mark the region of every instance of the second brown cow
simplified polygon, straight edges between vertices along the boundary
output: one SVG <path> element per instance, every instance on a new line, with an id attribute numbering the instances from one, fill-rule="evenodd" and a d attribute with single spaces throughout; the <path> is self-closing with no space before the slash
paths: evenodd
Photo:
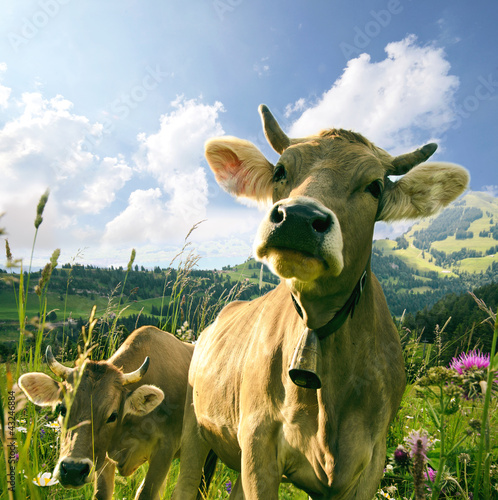
<path id="1" fill-rule="evenodd" d="M 135 497 L 141 500 L 158 500 L 172 459 L 179 454 L 188 371 L 194 347 L 155 327 L 141 327 L 133 332 L 111 358 L 106 361 L 88 361 L 84 369 L 67 417 L 63 391 L 74 391 L 75 369 L 67 367 L 56 361 L 49 347 L 47 351 L 47 360 L 51 369 L 63 382 L 59 382 L 42 373 L 29 373 L 20 377 L 19 384 L 30 400 L 36 404 L 44 406 L 60 405 L 61 419 L 67 418 L 66 424 L 68 431 L 61 443 L 60 457 L 53 474 L 65 488 L 77 488 L 89 483 L 95 483 L 95 497 L 100 500 L 110 500 L 113 494 L 115 468 L 124 476 L 130 476 L 142 463 L 149 462 L 148 472 Z"/>

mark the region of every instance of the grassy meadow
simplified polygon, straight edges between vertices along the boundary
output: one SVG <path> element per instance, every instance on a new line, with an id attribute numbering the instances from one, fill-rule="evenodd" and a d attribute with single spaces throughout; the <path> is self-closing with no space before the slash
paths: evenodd
<path id="1" fill-rule="evenodd" d="M 498 498 L 498 400 L 496 396 L 496 372 L 498 368 L 496 349 L 498 330 L 495 313 L 476 297 L 480 307 L 486 312 L 490 326 L 494 332 L 491 352 L 487 357 L 468 348 L 452 368 L 441 363 L 442 354 L 448 347 L 441 340 L 441 330 L 436 331 L 436 343 L 422 345 L 418 332 L 412 332 L 403 327 L 402 319 L 397 324 L 404 351 L 408 383 L 400 408 L 389 430 L 384 475 L 375 498 L 408 499 L 437 499 L 441 498 L 478 499 Z M 72 309 L 76 306 L 67 295 L 63 300 L 50 294 L 50 275 L 57 265 L 58 255 L 55 251 L 36 286 L 37 300 L 26 300 L 27 277 L 21 272 L 18 280 L 12 282 L 12 295 L 1 294 L 1 314 L 19 318 L 17 357 L 11 362 L 0 366 L 1 423 L 2 453 L 0 472 L 0 499 L 10 500 L 39 499 L 91 499 L 94 488 L 89 485 L 77 490 L 64 490 L 50 475 L 58 459 L 60 436 L 65 430 L 56 424 L 57 415 L 49 408 L 40 408 L 28 402 L 15 382 L 22 373 L 40 371 L 51 374 L 44 361 L 44 342 L 51 329 L 44 319 L 56 300 L 59 309 L 89 317 L 82 331 L 77 356 L 80 363 L 90 356 L 92 346 L 99 343 L 98 326 L 112 307 L 118 317 L 122 306 L 121 296 L 110 305 L 103 300 L 78 301 L 78 312 Z M 222 299 L 214 308 L 189 310 L 182 293 L 196 259 L 186 249 L 178 261 L 179 272 L 171 295 L 162 299 L 168 304 L 167 311 L 178 337 L 188 339 L 188 326 L 181 329 L 180 310 L 183 304 L 191 314 L 204 315 L 203 323 L 209 323 L 223 305 L 237 297 L 237 292 Z M 206 500 L 228 498 L 231 487 L 237 479 L 237 474 L 219 462 Z M 114 499 L 132 499 L 147 470 L 146 464 L 128 479 L 116 474 Z M 279 498 L 305 500 L 309 497 L 292 485 L 282 483 Z M 179 472 L 179 461 L 174 461 L 167 479 L 163 498 L 170 498 Z M 33 338 L 27 342 L 25 325 L 35 317 L 39 318 Z M 237 269 L 229 270 L 239 276 L 253 280 L 254 271 Z M 18 265 L 7 246 L 7 264 L 12 268 Z M 128 267 L 129 272 L 135 259 L 133 250 Z M 110 321 L 111 335 L 117 323 Z M 37 221 L 44 210 L 38 206 Z"/>

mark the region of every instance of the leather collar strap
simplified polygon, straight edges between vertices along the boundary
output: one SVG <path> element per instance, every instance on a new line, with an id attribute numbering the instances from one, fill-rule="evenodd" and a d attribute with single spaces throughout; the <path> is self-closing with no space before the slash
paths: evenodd
<path id="1" fill-rule="evenodd" d="M 323 340 L 343 326 L 348 316 L 354 317 L 353 316 L 355 308 L 359 301 L 365 286 L 367 275 L 367 271 L 365 270 L 357 283 L 350 296 L 344 305 L 327 324 L 315 330 L 320 340 Z M 291 295 L 294 305 L 300 317 L 303 318 L 303 314 L 301 308 L 291 293 Z"/>

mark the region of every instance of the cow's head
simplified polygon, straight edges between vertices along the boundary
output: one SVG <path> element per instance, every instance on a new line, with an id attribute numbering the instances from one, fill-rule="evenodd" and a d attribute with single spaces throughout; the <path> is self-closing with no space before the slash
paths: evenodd
<path id="1" fill-rule="evenodd" d="M 148 369 L 149 358 L 135 371 L 126 374 L 107 361 L 94 362 L 89 360 L 86 364 L 75 393 L 71 395 L 72 403 L 68 412 L 63 392 L 74 392 L 76 369 L 71 369 L 57 362 L 48 346 L 47 351 L 47 361 L 52 371 L 64 381 L 58 382 L 44 373 L 30 373 L 22 375 L 19 380 L 19 385 L 33 403 L 42 406 L 59 406 L 60 410 L 59 420 L 67 430 L 61 444 L 60 458 L 53 474 L 64 487 L 77 488 L 91 481 L 103 465 L 112 440 L 118 438 L 124 420 L 128 415 L 143 416 L 152 411 L 162 402 L 164 395 L 163 390 L 151 385 L 141 385 L 131 392 L 127 386 L 139 382 Z"/>
<path id="2" fill-rule="evenodd" d="M 375 222 L 419 218 L 431 215 L 460 195 L 468 184 L 469 176 L 464 168 L 450 163 L 434 162 L 422 164 L 436 151 L 436 144 L 429 144 L 411 153 L 393 157 L 359 134 L 341 129 L 326 130 L 314 136 L 292 140 L 286 136 L 266 106 L 262 105 L 260 111 L 266 136 L 273 149 L 281 155 L 276 165 L 271 164 L 251 142 L 232 137 L 213 138 L 206 143 L 206 157 L 219 183 L 224 189 L 238 197 L 245 197 L 260 201 L 272 201 L 273 205 L 260 225 L 254 245 L 255 256 L 268 264 L 275 274 L 285 279 L 296 296 L 304 294 L 315 297 L 333 296 L 343 291 L 348 296 L 369 262 Z M 323 319 L 315 318 L 308 325 L 316 328 Z"/>

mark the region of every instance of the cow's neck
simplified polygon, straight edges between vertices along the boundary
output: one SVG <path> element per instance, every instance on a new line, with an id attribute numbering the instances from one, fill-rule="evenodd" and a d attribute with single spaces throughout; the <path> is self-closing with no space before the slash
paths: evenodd
<path id="1" fill-rule="evenodd" d="M 317 301 L 315 296 L 310 300 L 306 293 L 301 293 L 291 292 L 292 299 L 297 311 L 307 328 L 317 331 L 320 338 L 324 338 L 339 329 L 349 317 L 353 317 L 354 311 L 361 297 L 366 284 L 369 268 L 369 261 L 366 267 L 348 296 L 342 294 Z"/>
<path id="2" fill-rule="evenodd" d="M 365 269 L 349 297 L 341 308 L 335 312 L 330 320 L 322 326 L 311 328 L 308 323 L 309 321 L 309 316 L 305 316 L 302 308 L 291 293 L 291 296 L 297 312 L 302 319 L 307 323 L 307 327 L 316 331 L 319 339 L 322 340 L 341 328 L 349 316 L 352 318 L 356 307 L 360 299 L 366 284 L 367 274 L 367 270 Z"/>

